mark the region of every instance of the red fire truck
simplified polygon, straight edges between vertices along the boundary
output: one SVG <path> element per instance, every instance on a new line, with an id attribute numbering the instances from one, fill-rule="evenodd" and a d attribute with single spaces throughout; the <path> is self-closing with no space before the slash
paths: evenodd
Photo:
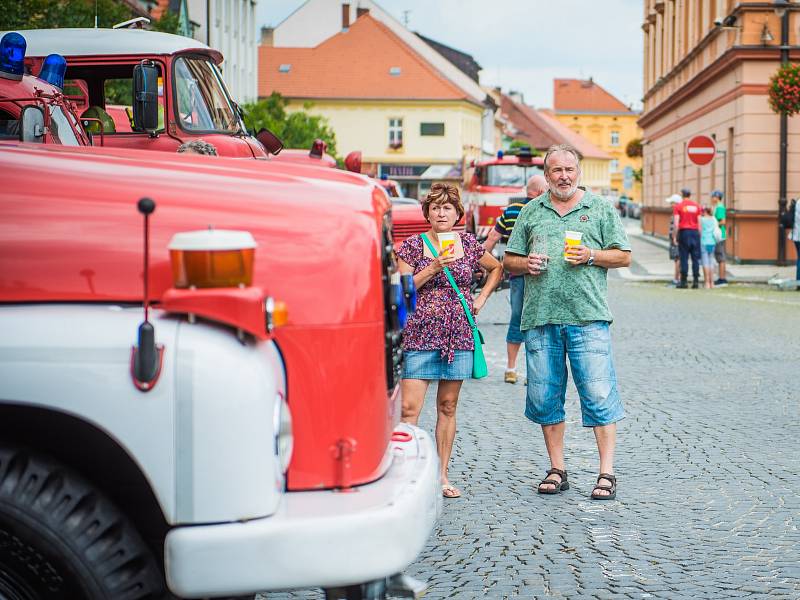
<path id="1" fill-rule="evenodd" d="M 88 145 L 89 141 L 83 129 L 72 111 L 70 104 L 63 95 L 60 88 L 40 78 L 24 73 L 24 39 L 18 34 L 11 32 L 0 37 L 0 102 L 0 140 L 10 140 L 78 146 Z"/>
<path id="2" fill-rule="evenodd" d="M 157 598 L 168 588 L 175 596 L 191 598 L 238 595 L 276 589 L 323 587 L 329 598 L 382 598 L 390 591 L 407 593 L 413 586 L 399 574 L 423 548 L 441 505 L 436 450 L 428 433 L 399 423 L 398 369 L 401 313 L 408 309 L 393 261 L 387 197 L 369 179 L 342 171 L 279 163 L 110 149 L 0 143 L 0 452 L 0 589 L 16 598 Z M 296 219 L 298 210 L 314 214 L 314 219 Z"/>
<path id="3" fill-rule="evenodd" d="M 490 229 L 492 228 L 511 198 L 525 195 L 525 185 L 530 177 L 537 174 L 543 174 L 543 157 L 533 157 L 529 147 L 523 147 L 513 151 L 498 151 L 496 158 L 478 161 L 474 165 L 465 193 L 466 226 L 468 231 L 474 232 L 479 239 L 486 238 Z"/>

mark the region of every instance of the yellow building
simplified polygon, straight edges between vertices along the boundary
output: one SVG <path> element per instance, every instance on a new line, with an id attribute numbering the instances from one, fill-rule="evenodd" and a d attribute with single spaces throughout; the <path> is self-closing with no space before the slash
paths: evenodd
<path id="1" fill-rule="evenodd" d="M 289 109 L 301 109 L 310 102 L 309 113 L 326 117 L 335 132 L 338 152 L 342 157 L 354 149 L 362 152 L 364 172 L 397 180 L 407 196 L 420 198 L 426 194 L 432 182 L 444 179 L 461 184 L 465 163 L 481 156 L 481 132 L 484 105 L 444 77 L 392 31 L 369 14 L 363 14 L 352 25 L 313 48 L 260 46 L 259 97 L 267 97 L 275 90 L 289 100 Z"/>
<path id="2" fill-rule="evenodd" d="M 596 83 L 590 78 L 589 80 L 561 79 L 554 79 L 554 115 L 562 123 L 591 142 L 610 156 L 609 168 L 611 183 L 611 196 L 626 196 L 638 202 L 642 200 L 641 184 L 633 174 L 641 174 L 642 157 L 628 157 L 626 150 L 629 142 L 642 137 L 642 132 L 637 123 L 640 114 L 623 103 Z"/>

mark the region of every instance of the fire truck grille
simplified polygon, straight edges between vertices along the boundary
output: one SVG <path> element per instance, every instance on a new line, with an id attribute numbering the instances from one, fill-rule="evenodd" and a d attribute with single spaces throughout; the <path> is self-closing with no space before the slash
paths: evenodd
<path id="1" fill-rule="evenodd" d="M 392 275 L 396 273 L 398 268 L 393 249 L 391 213 L 387 213 L 384 218 L 382 230 L 382 277 L 385 320 L 385 363 L 387 386 L 390 393 L 400 381 L 402 370 L 402 362 L 403 356 L 401 347 L 402 337 L 402 331 L 397 307 L 392 303 L 391 284 Z"/>

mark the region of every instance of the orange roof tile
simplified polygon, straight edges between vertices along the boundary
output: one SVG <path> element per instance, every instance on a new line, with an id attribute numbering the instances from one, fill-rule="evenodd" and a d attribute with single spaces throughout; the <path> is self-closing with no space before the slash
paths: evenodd
<path id="1" fill-rule="evenodd" d="M 424 99 L 442 99 L 447 100 L 468 99 L 466 93 L 451 83 L 388 28 L 368 14 L 364 14 L 348 29 L 333 36 L 314 48 L 296 48 L 259 46 L 258 95 L 263 98 L 276 91 L 289 98 Z M 398 68 L 400 73 L 393 75 L 390 71 Z"/>
<path id="2" fill-rule="evenodd" d="M 517 131 L 514 137 L 526 141 L 538 150 L 544 151 L 552 145 L 567 143 L 576 148 L 585 158 L 604 159 L 611 159 L 611 156 L 582 136 L 561 123 L 546 110 L 537 110 L 532 107 L 522 103 L 516 102 L 506 95 L 501 96 L 501 110 Z"/>
<path id="3" fill-rule="evenodd" d="M 556 112 L 566 111 L 571 112 L 600 113 L 631 113 L 631 109 L 592 80 L 566 79 L 554 79 L 554 108 Z"/>

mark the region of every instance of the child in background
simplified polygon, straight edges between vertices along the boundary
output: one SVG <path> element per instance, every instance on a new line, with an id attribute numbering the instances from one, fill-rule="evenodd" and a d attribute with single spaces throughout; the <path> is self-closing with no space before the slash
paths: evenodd
<path id="1" fill-rule="evenodd" d="M 713 280 L 714 258 L 714 252 L 717 241 L 715 235 L 715 229 L 718 227 L 716 219 L 712 216 L 710 207 L 704 206 L 702 210 L 702 216 L 700 220 L 701 230 L 701 237 L 700 241 L 701 247 L 701 260 L 704 276 L 704 288 L 714 288 Z"/>

